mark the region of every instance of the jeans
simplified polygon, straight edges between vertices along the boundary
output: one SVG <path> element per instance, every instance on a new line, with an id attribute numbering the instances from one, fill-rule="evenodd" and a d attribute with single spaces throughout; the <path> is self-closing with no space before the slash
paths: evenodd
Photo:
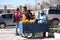
<path id="1" fill-rule="evenodd" d="M 17 21 L 16 26 L 16 35 L 19 35 L 18 31 L 19 25 L 19 23 Z"/>

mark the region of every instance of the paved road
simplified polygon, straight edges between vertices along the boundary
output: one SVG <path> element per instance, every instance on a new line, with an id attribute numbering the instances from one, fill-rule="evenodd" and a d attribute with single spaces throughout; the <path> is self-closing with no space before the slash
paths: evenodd
<path id="1" fill-rule="evenodd" d="M 15 36 L 15 28 L 12 26 L 8 26 L 8 27 L 4 29 L 0 29 L 0 40 L 38 40 L 36 39 L 29 39 L 23 38 L 20 36 Z M 50 38 L 46 38 L 42 39 L 37 39 L 40 40 L 58 40 L 60 39 Z"/>

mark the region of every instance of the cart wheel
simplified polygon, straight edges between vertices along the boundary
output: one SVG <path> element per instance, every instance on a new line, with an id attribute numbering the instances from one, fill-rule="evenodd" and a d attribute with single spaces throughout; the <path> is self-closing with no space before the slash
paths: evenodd
<path id="1" fill-rule="evenodd" d="M 25 36 L 28 38 L 32 37 L 32 33 L 25 33 Z"/>
<path id="2" fill-rule="evenodd" d="M 32 33 L 30 31 L 28 32 L 25 31 L 22 35 L 22 37 L 27 38 L 31 38 L 32 37 Z"/>

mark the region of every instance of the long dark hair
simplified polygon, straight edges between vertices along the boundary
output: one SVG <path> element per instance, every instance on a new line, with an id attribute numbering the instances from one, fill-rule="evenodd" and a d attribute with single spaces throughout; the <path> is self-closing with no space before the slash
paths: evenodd
<path id="1" fill-rule="evenodd" d="M 23 7 L 25 12 L 26 10 L 27 12 L 27 7 L 26 6 Z"/>
<path id="2" fill-rule="evenodd" d="M 17 7 L 16 11 L 19 12 L 19 8 Z"/>

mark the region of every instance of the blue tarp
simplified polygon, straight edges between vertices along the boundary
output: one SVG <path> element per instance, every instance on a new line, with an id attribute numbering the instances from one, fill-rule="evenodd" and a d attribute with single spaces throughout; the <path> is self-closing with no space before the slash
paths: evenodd
<path id="1" fill-rule="evenodd" d="M 49 30 L 49 28 L 47 24 L 43 23 L 44 24 L 19 24 L 20 33 L 24 33 L 24 31 L 28 31 L 28 30 L 35 33 L 44 32 L 48 32 Z"/>

